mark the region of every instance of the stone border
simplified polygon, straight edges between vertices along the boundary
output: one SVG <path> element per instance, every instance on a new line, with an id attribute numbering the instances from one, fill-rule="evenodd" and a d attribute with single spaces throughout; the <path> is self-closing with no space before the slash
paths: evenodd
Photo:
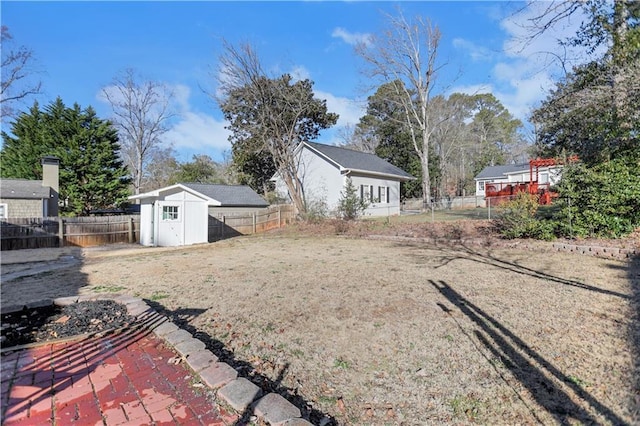
<path id="1" fill-rule="evenodd" d="M 560 242 L 550 242 L 552 250 L 562 252 L 593 256 L 595 257 L 615 259 L 624 261 L 640 255 L 640 248 L 636 249 L 630 249 L 615 247 L 608 247 L 584 245 L 578 245 Z M 461 245 L 486 246 L 486 241 L 480 238 L 472 239 L 452 239 L 421 237 L 413 237 L 382 235 L 371 235 L 366 237 L 366 239 L 387 241 L 428 243 L 453 247 Z M 494 245 L 488 247 L 505 249 L 516 248 L 529 250 L 540 251 L 541 247 L 531 245 L 525 242 L 509 243 L 505 241 L 507 244 L 503 246 Z"/>
<path id="2" fill-rule="evenodd" d="M 34 302 L 21 306 L 10 306 L 14 311 L 2 310 L 7 313 L 21 310 L 25 308 L 37 308 L 51 305 L 66 306 L 83 301 L 111 300 L 124 305 L 128 313 L 139 321 L 141 326 L 147 328 L 173 348 L 208 387 L 215 391 L 217 396 L 240 414 L 250 410 L 256 418 L 275 426 L 305 426 L 313 424 L 301 418 L 301 410 L 276 392 L 263 395 L 259 387 L 245 378 L 239 377 L 237 371 L 227 364 L 219 361 L 218 357 L 206 348 L 204 343 L 173 323 L 166 317 L 157 312 L 141 299 L 125 295 L 114 294 L 112 295 L 91 295 L 64 297 Z"/>
<path id="3" fill-rule="evenodd" d="M 565 243 L 552 243 L 552 247 L 557 251 L 567 252 L 606 258 L 623 259 L 628 259 L 640 255 L 640 249 L 627 249 L 615 247 L 607 247 L 569 244 Z"/>

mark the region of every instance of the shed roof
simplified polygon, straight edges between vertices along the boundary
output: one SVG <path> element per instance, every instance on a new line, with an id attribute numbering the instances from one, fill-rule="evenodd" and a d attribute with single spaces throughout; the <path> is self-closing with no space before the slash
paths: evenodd
<path id="1" fill-rule="evenodd" d="M 210 198 L 220 202 L 222 206 L 246 206 L 265 207 L 270 205 L 261 197 L 250 187 L 245 185 L 200 184 L 198 183 L 182 183 L 182 185 Z"/>
<path id="2" fill-rule="evenodd" d="M 270 205 L 252 189 L 248 186 L 244 185 L 200 184 L 202 183 L 180 183 L 166 187 L 145 193 L 128 197 L 132 200 L 139 199 L 156 199 L 161 197 L 163 193 L 168 193 L 181 190 L 193 193 L 209 203 L 209 205 L 215 205 L 225 207 L 265 207 Z"/>
<path id="3" fill-rule="evenodd" d="M 309 148 L 319 153 L 339 166 L 346 171 L 358 171 L 397 177 L 401 180 L 408 180 L 415 178 L 403 170 L 393 165 L 374 154 L 357 151 L 341 147 L 309 142 L 304 142 Z"/>
<path id="4" fill-rule="evenodd" d="M 0 182 L 0 197 L 7 199 L 48 199 L 51 195 L 51 188 L 48 186 L 42 186 L 42 182 L 39 180 L 13 179 L 2 179 Z"/>
<path id="5" fill-rule="evenodd" d="M 484 168 L 474 179 L 504 178 L 506 174 L 520 172 L 529 172 L 529 163 L 522 163 L 520 164 L 503 165 L 495 166 L 489 166 Z"/>

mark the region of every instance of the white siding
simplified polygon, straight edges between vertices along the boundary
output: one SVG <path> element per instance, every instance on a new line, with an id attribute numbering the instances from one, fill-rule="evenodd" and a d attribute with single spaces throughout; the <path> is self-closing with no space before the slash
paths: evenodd
<path id="1" fill-rule="evenodd" d="M 305 196 L 308 202 L 325 201 L 330 214 L 335 214 L 343 190 L 346 183 L 346 177 L 337 165 L 304 147 L 301 152 L 299 171 L 305 192 Z M 398 215 L 400 211 L 400 182 L 395 180 L 382 179 L 371 176 L 351 174 L 352 181 L 359 193 L 361 184 L 372 185 L 374 189 L 374 194 L 377 199 L 378 187 L 388 187 L 389 199 L 384 203 L 376 202 L 371 204 L 365 212 L 365 216 L 377 216 Z M 286 186 L 281 178 L 277 176 L 275 180 L 276 190 L 279 196 L 290 200 Z"/>
<path id="2" fill-rule="evenodd" d="M 305 147 L 301 152 L 300 158 L 299 171 L 300 178 L 303 183 L 306 200 L 310 203 L 321 201 L 325 203 L 330 211 L 335 210 L 344 184 L 344 178 L 341 174 L 339 168 L 332 163 L 316 155 Z M 290 200 L 287 188 L 283 179 L 277 176 L 276 183 L 276 191 L 280 197 Z"/>
<path id="3" fill-rule="evenodd" d="M 317 155 L 305 148 L 302 151 L 299 173 L 304 187 L 306 200 L 311 203 L 320 202 L 325 202 L 330 212 L 336 209 L 344 183 L 344 177 L 341 175 L 339 167 L 334 164 Z"/>
<path id="4" fill-rule="evenodd" d="M 147 246 L 171 246 L 204 243 L 208 242 L 208 207 L 206 201 L 177 187 L 177 189 L 157 199 L 150 198 L 141 200 L 140 219 L 140 244 Z M 162 220 L 162 206 L 174 206 L 178 208 L 179 220 Z"/>
<path id="5" fill-rule="evenodd" d="M 351 179 L 359 194 L 362 185 L 368 185 L 373 187 L 373 202 L 369 202 L 369 207 L 364 211 L 364 216 L 381 216 L 398 215 L 400 212 L 400 183 L 397 181 L 361 175 L 351 175 Z M 389 199 L 384 203 L 378 200 L 379 187 L 388 188 Z"/>

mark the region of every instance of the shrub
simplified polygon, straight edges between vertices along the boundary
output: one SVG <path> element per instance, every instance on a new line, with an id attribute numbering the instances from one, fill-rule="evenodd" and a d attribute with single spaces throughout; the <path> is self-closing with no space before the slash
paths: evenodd
<path id="1" fill-rule="evenodd" d="M 509 239 L 520 238 L 533 238 L 546 240 L 550 240 L 554 238 L 554 226 L 552 222 L 540 220 L 535 217 L 539 206 L 537 196 L 525 192 L 521 192 L 516 194 L 514 199 L 505 203 L 500 206 L 500 212 L 495 224 L 502 236 Z"/>
<path id="2" fill-rule="evenodd" d="M 563 235 L 574 236 L 620 237 L 632 232 L 640 225 L 640 161 L 630 158 L 621 158 L 589 167 L 585 165 L 576 165 L 566 169 L 559 187 L 560 196 L 558 202 L 559 210 L 555 216 L 558 232 Z"/>
<path id="3" fill-rule="evenodd" d="M 326 200 L 322 198 L 315 198 L 307 200 L 307 208 L 302 218 L 304 220 L 313 223 L 318 223 L 327 218 L 328 216 L 328 208 Z"/>

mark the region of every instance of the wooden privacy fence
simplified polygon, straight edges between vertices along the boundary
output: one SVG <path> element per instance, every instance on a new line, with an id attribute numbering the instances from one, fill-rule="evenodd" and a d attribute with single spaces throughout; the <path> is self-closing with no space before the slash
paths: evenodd
<path id="1" fill-rule="evenodd" d="M 274 205 L 253 213 L 242 213 L 225 215 L 209 216 L 208 237 L 209 242 L 215 241 L 234 236 L 265 232 L 272 229 L 278 228 L 292 222 L 295 217 L 295 210 L 293 205 Z"/>
<path id="2" fill-rule="evenodd" d="M 3 219 L 0 223 L 1 250 L 11 250 L 33 248 L 60 247 L 67 245 L 86 247 L 117 243 L 134 243 L 139 241 L 140 216 L 135 215 L 129 216 L 109 216 L 81 217 L 13 218 Z"/>

